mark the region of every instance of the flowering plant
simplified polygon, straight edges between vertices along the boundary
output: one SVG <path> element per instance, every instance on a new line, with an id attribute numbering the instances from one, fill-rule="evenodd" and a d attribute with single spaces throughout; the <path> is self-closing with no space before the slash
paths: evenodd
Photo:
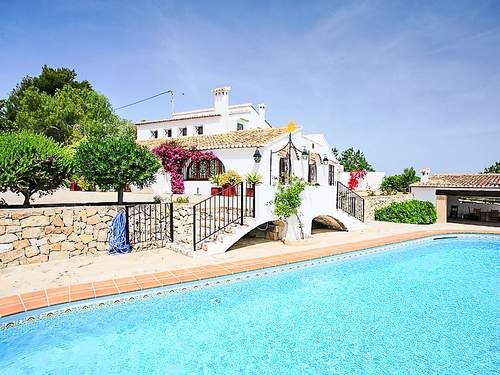
<path id="1" fill-rule="evenodd" d="M 366 176 L 367 172 L 366 170 L 358 170 L 356 171 L 351 171 L 348 183 L 349 189 L 353 190 L 357 188 L 358 187 L 361 180 Z"/>
<path id="2" fill-rule="evenodd" d="M 221 175 L 219 181 L 222 186 L 229 185 L 234 185 L 240 183 L 242 180 L 241 176 L 235 171 L 234 170 L 230 170 L 225 173 Z"/>
<path id="3" fill-rule="evenodd" d="M 204 160 L 213 160 L 217 157 L 211 152 L 205 152 L 197 150 L 183 148 L 178 146 L 174 143 L 165 143 L 156 147 L 152 151 L 161 161 L 165 172 L 169 173 L 171 178 L 171 189 L 173 194 L 180 194 L 184 193 L 184 183 L 183 168 L 187 161 L 198 162 Z"/>

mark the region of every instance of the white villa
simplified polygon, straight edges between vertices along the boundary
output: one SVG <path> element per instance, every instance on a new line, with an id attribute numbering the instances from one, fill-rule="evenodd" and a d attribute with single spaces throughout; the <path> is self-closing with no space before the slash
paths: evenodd
<path id="1" fill-rule="evenodd" d="M 245 225 L 227 240 L 224 246 L 218 246 L 225 250 L 247 232 L 259 225 L 276 219 L 268 202 L 274 198 L 276 178 L 286 181 L 291 175 L 303 178 L 312 185 L 306 188 L 301 209 L 301 218 L 305 236 L 310 235 L 313 218 L 326 217 L 333 219 L 346 229 L 362 226 L 364 205 L 363 199 L 344 189 L 343 185 L 339 185 L 342 190 L 342 202 L 338 205 L 337 192 L 339 177 L 342 168 L 323 134 L 305 134 L 302 128 L 294 126 L 274 127 L 266 120 L 266 107 L 263 103 L 256 106 L 249 104 L 229 105 L 230 86 L 213 89 L 214 103 L 212 108 L 173 113 L 171 118 L 166 119 L 142 121 L 137 124 L 137 142 L 152 148 L 167 142 L 172 142 L 181 147 L 213 152 L 218 159 L 210 161 L 189 162 L 185 165 L 184 174 L 185 194 L 209 197 L 211 185 L 209 179 L 211 175 L 233 170 L 244 176 L 251 172 L 259 173 L 263 178 L 263 183 L 255 187 L 255 211 L 252 218 L 245 218 Z M 170 176 L 166 173 L 159 173 L 152 189 L 157 194 L 170 192 Z M 290 218 L 288 227 L 287 238 L 296 240 L 300 235 L 296 220 Z"/>

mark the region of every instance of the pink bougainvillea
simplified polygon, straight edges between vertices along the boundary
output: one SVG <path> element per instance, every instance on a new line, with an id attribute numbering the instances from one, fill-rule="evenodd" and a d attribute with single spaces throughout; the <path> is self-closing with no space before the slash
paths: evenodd
<path id="1" fill-rule="evenodd" d="M 184 183 L 183 168 L 188 160 L 195 162 L 206 160 L 213 160 L 217 157 L 211 152 L 205 152 L 197 150 L 186 149 L 178 146 L 174 143 L 166 143 L 156 147 L 152 151 L 155 155 L 159 157 L 166 172 L 170 174 L 172 193 L 181 194 L 184 192 Z"/>
<path id="2" fill-rule="evenodd" d="M 359 185 L 360 181 L 366 176 L 367 172 L 366 170 L 360 170 L 358 171 L 351 171 L 348 183 L 349 188 L 352 190 L 356 189 Z"/>

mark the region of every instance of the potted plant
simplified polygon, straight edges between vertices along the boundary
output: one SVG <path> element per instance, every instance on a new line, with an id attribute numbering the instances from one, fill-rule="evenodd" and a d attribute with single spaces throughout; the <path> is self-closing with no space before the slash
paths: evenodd
<path id="1" fill-rule="evenodd" d="M 221 181 L 220 183 L 221 175 L 222 174 L 215 174 L 210 177 L 210 181 L 213 186 L 211 188 L 211 194 L 212 196 L 216 195 L 220 195 L 221 191 L 222 193 Z"/>
<path id="2" fill-rule="evenodd" d="M 250 172 L 252 173 L 247 174 L 245 179 L 246 179 L 247 184 L 248 184 L 246 188 L 246 195 L 249 197 L 253 197 L 255 193 L 255 185 L 260 184 L 262 183 L 262 179 L 263 179 L 262 175 L 259 174 L 255 172 Z"/>
<path id="3" fill-rule="evenodd" d="M 235 171 L 233 170 L 229 170 L 220 176 L 220 184 L 222 185 L 223 189 L 222 194 L 225 196 L 232 196 L 236 195 L 236 189 L 234 185 L 235 185 L 239 184 L 242 180 L 241 176 Z"/>

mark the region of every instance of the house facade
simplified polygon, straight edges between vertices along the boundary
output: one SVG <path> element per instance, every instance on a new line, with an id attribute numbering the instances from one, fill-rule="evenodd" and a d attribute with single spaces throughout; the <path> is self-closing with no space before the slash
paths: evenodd
<path id="1" fill-rule="evenodd" d="M 342 223 L 345 228 L 359 227 L 363 223 L 342 210 L 337 209 L 337 184 L 342 167 L 335 157 L 324 135 L 320 134 L 305 134 L 303 129 L 292 124 L 281 127 L 273 127 L 266 119 L 266 107 L 263 103 L 256 106 L 249 104 L 230 105 L 229 100 L 230 87 L 213 89 L 214 106 L 212 108 L 176 113 L 167 119 L 140 122 L 136 124 L 138 143 L 146 146 L 151 149 L 165 143 L 174 143 L 179 147 L 211 152 L 217 156 L 215 160 L 194 162 L 189 160 L 183 168 L 185 194 L 201 197 L 209 197 L 211 193 L 210 176 L 232 170 L 244 177 L 250 173 L 256 173 L 262 176 L 263 182 L 255 188 L 256 213 L 254 222 L 250 227 L 276 219 L 269 204 L 273 199 L 276 189 L 276 180 L 286 181 L 293 175 L 308 181 L 309 185 L 304 194 L 301 210 L 304 233 L 306 237 L 311 231 L 311 223 L 314 218 L 320 216 L 329 216 Z M 155 194 L 171 193 L 170 175 L 160 171 L 152 188 Z M 289 223 L 288 238 L 296 240 L 299 236 L 293 217 Z M 358 203 L 358 212 L 362 203 Z"/>

